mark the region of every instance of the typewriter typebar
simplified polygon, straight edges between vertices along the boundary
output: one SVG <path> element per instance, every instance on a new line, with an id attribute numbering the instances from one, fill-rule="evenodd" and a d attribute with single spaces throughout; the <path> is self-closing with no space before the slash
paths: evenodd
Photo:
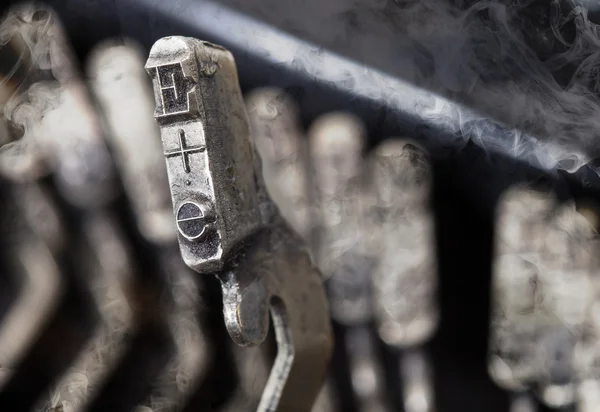
<path id="1" fill-rule="evenodd" d="M 294 231 L 287 226 L 267 194 L 262 177 L 260 160 L 251 143 L 249 124 L 239 86 L 234 60 L 228 51 L 218 46 L 190 38 L 168 37 L 157 41 L 152 47 L 146 68 L 153 81 L 156 103 L 155 117 L 160 126 L 182 258 L 197 273 L 216 274 L 222 285 L 225 322 L 230 335 L 235 342 L 243 346 L 257 345 L 264 341 L 268 330 L 270 309 L 278 345 L 278 354 L 258 407 L 259 411 L 309 411 L 319 392 L 330 356 L 332 341 L 327 305 L 320 273 L 312 264 L 302 242 Z"/>
<path id="2" fill-rule="evenodd" d="M 309 168 L 310 163 L 308 137 L 300 122 L 300 114 L 294 99 L 285 91 L 278 88 L 267 87 L 253 90 L 245 96 L 246 106 L 252 130 L 252 137 L 261 158 L 264 181 L 271 198 L 277 205 L 283 216 L 295 231 L 303 237 L 310 245 L 310 252 L 314 258 L 319 253 L 314 241 L 315 221 L 310 214 L 312 208 L 317 207 L 310 195 L 311 187 L 309 183 L 315 183 L 310 177 Z M 311 412 L 334 412 L 340 410 L 333 388 L 334 379 L 331 366 L 327 380 Z M 326 279 L 327 274 L 320 268 Z M 255 372 L 252 381 L 256 381 Z M 340 339 L 336 339 L 337 343 L 341 343 Z M 331 309 L 331 300 L 328 301 Z"/>
<path id="3" fill-rule="evenodd" d="M 584 380 L 593 371 L 595 355 L 586 348 L 588 339 L 596 334 L 597 327 L 589 317 L 589 312 L 594 303 L 596 286 L 594 280 L 596 265 L 591 251 L 594 244 L 594 235 L 588 220 L 576 211 L 574 201 L 559 203 L 554 193 L 520 186 L 509 190 L 500 202 L 498 214 L 494 282 L 495 300 L 492 314 L 489 371 L 498 385 L 517 394 L 529 391 L 544 404 L 555 409 L 567 408 L 577 404 L 577 383 Z M 585 391 L 584 397 L 597 393 L 593 386 Z M 577 410 L 584 412 L 586 399 L 581 399 Z"/>
<path id="4" fill-rule="evenodd" d="M 372 234 L 371 245 L 374 255 L 378 256 L 377 265 L 372 276 L 373 284 L 374 316 L 380 338 L 389 346 L 402 353 L 399 366 L 403 389 L 404 407 L 406 412 L 427 412 L 435 409 L 431 360 L 423 347 L 436 331 L 439 320 L 439 309 L 437 305 L 437 265 L 435 253 L 434 222 L 429 198 L 432 171 L 431 161 L 426 151 L 415 142 L 408 139 L 386 140 L 372 152 L 369 160 L 370 186 L 372 193 L 369 215 L 369 220 Z"/>
<path id="5" fill-rule="evenodd" d="M 391 410 L 383 390 L 382 369 L 378 362 L 375 337 L 370 327 L 373 317 L 373 309 L 371 279 L 372 269 L 375 265 L 375 260 L 366 246 L 367 241 L 364 209 L 366 197 L 361 182 L 364 177 L 364 169 L 362 165 L 362 154 L 365 138 L 362 122 L 354 116 L 339 112 L 322 115 L 311 126 L 308 132 L 313 176 L 312 196 L 315 204 L 312 211 L 316 228 L 313 246 L 318 263 L 326 278 L 331 318 L 344 327 L 343 344 L 347 353 L 351 385 L 358 411 L 363 412 L 374 410 L 383 412 Z"/>
<path id="6" fill-rule="evenodd" d="M 276 88 L 260 88 L 252 91 L 245 97 L 246 106 L 252 130 L 252 136 L 262 161 L 263 177 L 269 193 L 273 201 L 277 204 L 282 215 L 297 232 L 310 243 L 311 226 L 312 222 L 309 218 L 310 202 L 307 170 L 308 166 L 308 149 L 307 140 L 300 123 L 299 118 L 300 113 L 294 100 L 283 90 Z"/>

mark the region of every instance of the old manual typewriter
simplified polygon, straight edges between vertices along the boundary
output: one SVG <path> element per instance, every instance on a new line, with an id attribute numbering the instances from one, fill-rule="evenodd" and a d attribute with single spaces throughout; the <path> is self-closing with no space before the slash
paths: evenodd
<path id="1" fill-rule="evenodd" d="M 600 94 L 600 4 L 582 0 L 305 0 L 128 0 L 50 0 L 40 3 L 16 1 L 1 5 L 0 43 L 0 411 L 89 412 L 396 412 L 600 412 L 600 177 Z"/>

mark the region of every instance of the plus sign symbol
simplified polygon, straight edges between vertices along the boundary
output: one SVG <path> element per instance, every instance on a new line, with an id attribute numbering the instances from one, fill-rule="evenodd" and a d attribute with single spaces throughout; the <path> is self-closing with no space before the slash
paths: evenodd
<path id="1" fill-rule="evenodd" d="M 194 241 L 202 237 L 206 231 L 206 226 L 210 223 L 214 222 L 214 218 L 208 215 L 206 208 L 195 202 L 184 202 L 179 208 L 177 212 L 176 219 L 178 229 L 182 236 L 184 236 L 187 240 Z"/>
<path id="2" fill-rule="evenodd" d="M 184 130 L 179 130 L 178 137 L 178 147 L 174 150 L 165 152 L 164 155 L 167 157 L 182 156 L 182 160 L 183 168 L 186 173 L 190 173 L 190 168 L 188 155 L 191 153 L 203 152 L 206 150 L 204 146 L 197 146 L 191 147 L 186 145 L 185 136 Z"/>

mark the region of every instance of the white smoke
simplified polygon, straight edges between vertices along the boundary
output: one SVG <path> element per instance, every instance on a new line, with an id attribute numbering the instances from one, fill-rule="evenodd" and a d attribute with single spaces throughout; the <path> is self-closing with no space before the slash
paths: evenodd
<path id="1" fill-rule="evenodd" d="M 0 152 L 0 173 L 13 179 L 34 178 L 47 172 L 44 156 L 42 152 L 43 140 L 49 133 L 47 129 L 48 125 L 42 123 L 50 112 L 61 116 L 60 124 L 72 124 L 75 116 L 70 116 L 69 121 L 65 122 L 64 108 L 59 111 L 63 93 L 63 84 L 76 77 L 74 61 L 67 43 L 56 16 L 50 9 L 35 3 L 24 3 L 9 9 L 7 13 L 0 18 L 0 51 L 10 50 L 9 54 L 16 55 L 15 67 L 0 80 L 0 123 L 10 123 L 23 132 L 22 136 L 11 135 L 9 127 Z"/>
<path id="2" fill-rule="evenodd" d="M 542 3 L 529 0 L 471 2 L 471 7 L 458 7 L 467 1 L 457 1 L 458 6 L 442 0 L 403 1 L 404 7 L 400 14 L 405 34 L 422 49 L 434 68 L 428 76 L 416 74 L 410 81 L 432 90 L 439 91 L 453 100 L 450 106 L 438 103 L 425 114 L 436 123 L 473 140 L 486 150 L 506 153 L 546 169 L 561 169 L 574 172 L 598 154 L 595 142 L 600 132 L 599 70 L 600 44 L 598 25 L 588 19 L 588 4 L 554 0 Z M 564 33 L 570 31 L 569 39 Z"/>
<path id="3" fill-rule="evenodd" d="M 599 136 L 600 103 L 597 96 L 599 27 L 588 16 L 592 2 L 571 0 L 395 0 L 363 1 L 355 0 L 305 1 L 301 2 L 268 0 L 250 4 L 243 0 L 203 1 L 190 4 L 183 13 L 158 0 L 139 0 L 139 2 L 175 16 L 180 23 L 207 28 L 214 40 L 240 49 L 276 65 L 284 65 L 343 91 L 365 97 L 376 104 L 386 101 L 388 106 L 432 128 L 433 132 L 422 132 L 433 146 L 461 148 L 471 139 L 486 150 L 504 153 L 545 169 L 561 169 L 574 172 L 599 154 L 594 144 Z M 439 130 L 451 131 L 443 137 L 439 137 Z"/>
<path id="4" fill-rule="evenodd" d="M 34 76 L 39 76 L 38 70 L 51 72 L 55 79 L 63 82 L 68 80 L 76 74 L 72 61 L 73 57 L 60 23 L 52 10 L 41 4 L 33 2 L 25 2 L 9 9 L 0 22 L 0 47 L 10 45 L 15 48 L 21 57 L 20 65 L 26 66 L 25 71 Z"/>

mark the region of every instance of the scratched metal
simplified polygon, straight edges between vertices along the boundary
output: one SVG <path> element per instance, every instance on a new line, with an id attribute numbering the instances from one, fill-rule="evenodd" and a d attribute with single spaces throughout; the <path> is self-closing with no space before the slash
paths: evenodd
<path id="1" fill-rule="evenodd" d="M 245 118 L 244 108 L 241 102 L 227 109 L 228 95 L 239 87 L 235 81 L 235 71 L 229 66 L 219 67 L 220 48 L 206 46 L 206 60 L 198 64 L 191 41 L 178 38 L 158 41 L 153 48 L 147 64 L 148 73 L 153 77 L 157 105 L 155 116 L 160 125 L 182 254 L 184 261 L 194 270 L 204 272 L 222 270 L 225 260 L 242 239 L 257 231 L 261 222 L 260 207 L 255 178 L 253 174 L 253 162 L 247 124 L 239 121 L 225 121 L 231 118 Z M 220 82 L 210 82 L 218 77 Z"/>
<path id="2" fill-rule="evenodd" d="M 319 392 L 330 356 L 332 341 L 326 303 L 319 271 L 312 265 L 302 242 L 278 214 L 266 191 L 262 177 L 260 159 L 252 147 L 249 124 L 239 86 L 233 56 L 223 48 L 191 38 L 169 37 L 157 41 L 152 47 L 146 68 L 153 80 L 156 102 L 155 117 L 160 126 L 181 250 L 184 261 L 198 273 L 217 274 L 222 284 L 225 323 L 232 339 L 241 346 L 259 345 L 267 335 L 269 311 L 272 317 L 278 346 L 278 354 L 258 407 L 259 411 L 289 410 L 309 411 Z"/>

